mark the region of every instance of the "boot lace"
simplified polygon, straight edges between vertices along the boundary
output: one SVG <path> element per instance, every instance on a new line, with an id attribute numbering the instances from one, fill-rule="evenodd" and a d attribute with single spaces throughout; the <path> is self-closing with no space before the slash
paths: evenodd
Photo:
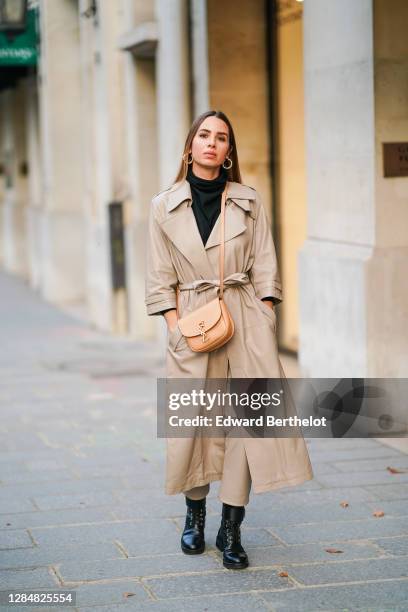
<path id="1" fill-rule="evenodd" d="M 227 519 L 225 521 L 225 532 L 224 530 L 226 541 L 226 548 L 231 548 L 234 543 L 241 544 L 241 540 L 240 523 Z"/>
<path id="2" fill-rule="evenodd" d="M 195 510 L 191 508 L 187 508 L 186 527 L 199 529 L 205 527 L 205 521 L 206 511 L 202 508 Z"/>

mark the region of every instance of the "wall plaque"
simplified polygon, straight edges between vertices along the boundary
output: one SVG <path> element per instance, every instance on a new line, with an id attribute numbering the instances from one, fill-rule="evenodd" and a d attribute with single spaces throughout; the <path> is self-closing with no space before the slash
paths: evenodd
<path id="1" fill-rule="evenodd" d="M 383 143 L 383 157 L 384 177 L 397 177 L 408 176 L 408 142 L 396 142 L 394 143 Z"/>

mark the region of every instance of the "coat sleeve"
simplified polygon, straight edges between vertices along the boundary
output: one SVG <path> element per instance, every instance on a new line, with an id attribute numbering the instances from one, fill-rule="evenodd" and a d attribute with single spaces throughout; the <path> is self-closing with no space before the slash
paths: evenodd
<path id="1" fill-rule="evenodd" d="M 172 262 L 170 251 L 167 239 L 155 217 L 154 210 L 154 206 L 152 206 L 149 213 L 145 278 L 145 303 L 148 315 L 160 315 L 165 309 L 176 309 L 176 287 L 178 283 L 177 275 Z"/>
<path id="2" fill-rule="evenodd" d="M 270 226 L 265 209 L 257 194 L 256 200 L 257 208 L 257 213 L 255 223 L 253 250 L 253 262 L 249 272 L 249 276 L 255 290 L 256 295 L 260 300 L 271 296 L 275 304 L 282 302 L 282 288 L 277 261 L 276 252 Z"/>

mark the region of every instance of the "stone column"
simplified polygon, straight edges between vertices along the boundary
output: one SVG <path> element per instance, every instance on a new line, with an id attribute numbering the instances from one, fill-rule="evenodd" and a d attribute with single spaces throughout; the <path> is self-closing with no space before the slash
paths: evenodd
<path id="1" fill-rule="evenodd" d="M 15 87 L 7 90 L 2 94 L 3 136 L 3 160 L 5 176 L 4 195 L 2 214 L 2 233 L 3 251 L 2 256 L 4 269 L 27 279 L 26 225 L 25 218 L 25 212 L 27 201 L 27 168 L 26 145 L 26 128 L 25 113 L 26 103 L 24 87 L 24 82 L 20 81 Z"/>
<path id="2" fill-rule="evenodd" d="M 121 29 L 118 41 L 123 64 L 123 111 L 126 157 L 124 163 L 129 193 L 126 209 L 126 250 L 127 288 L 129 309 L 128 332 L 136 341 L 155 337 L 157 321 L 147 316 L 144 302 L 145 282 L 145 264 L 147 219 L 153 195 L 159 191 L 157 129 L 156 76 L 155 67 L 156 63 L 157 29 L 155 19 L 155 4 L 153 0 L 149 0 L 143 3 L 136 3 L 132 0 L 125 0 L 123 7 Z"/>
<path id="3" fill-rule="evenodd" d="M 79 62 L 79 16 L 77 3 L 42 0 L 40 14 L 41 40 L 39 101 L 40 112 L 41 139 L 43 155 L 43 182 L 44 190 L 41 223 L 41 291 L 46 299 L 56 302 L 82 299 L 85 291 L 85 269 L 84 264 L 85 240 L 82 207 L 83 179 L 81 129 L 81 96 Z"/>
<path id="4" fill-rule="evenodd" d="M 325 0 L 314 0 L 304 4 L 304 37 L 308 227 L 308 237 L 299 255 L 300 275 L 300 364 L 304 375 L 315 377 L 406 377 L 408 373 L 408 205 L 408 177 L 383 178 L 382 142 L 408 141 L 408 39 L 406 32 L 408 5 L 404 0 L 394 0 L 391 11 L 387 0 L 333 0 L 328 11 Z"/>
<path id="5" fill-rule="evenodd" d="M 127 277 L 129 306 L 129 331 L 134 338 L 139 339 L 150 338 L 156 334 L 157 321 L 147 316 L 144 302 L 145 282 L 145 264 L 147 221 L 153 195 L 159 192 L 157 130 L 157 104 L 155 80 L 155 59 L 135 57 L 129 52 L 125 55 L 126 65 L 126 108 L 127 164 L 129 181 L 132 197 L 127 208 L 128 216 L 126 251 L 127 261 Z"/>
<path id="6" fill-rule="evenodd" d="M 4 120 L 4 105 L 5 93 L 0 91 L 0 165 L 1 169 L 0 178 L 0 266 L 3 266 L 3 256 L 4 258 L 3 250 L 4 246 L 3 225 L 4 199 L 5 197 L 5 139 L 4 135 L 5 131 Z"/>
<path id="7" fill-rule="evenodd" d="M 156 0 L 156 16 L 158 23 L 157 80 L 157 106 L 158 110 L 159 170 L 160 185 L 161 189 L 167 188 L 173 183 L 180 161 L 184 144 L 191 121 L 189 87 L 188 38 L 188 21 L 187 0 Z"/>
<path id="8" fill-rule="evenodd" d="M 28 274 L 30 286 L 35 289 L 41 288 L 41 270 L 42 266 L 40 245 L 41 231 L 41 221 L 43 200 L 42 179 L 42 152 L 40 144 L 39 131 L 39 118 L 37 81 L 36 76 L 32 76 L 25 80 L 25 88 L 26 98 L 29 102 L 26 107 L 27 142 L 28 180 L 28 191 L 26 213 L 28 268 Z"/>
<path id="9" fill-rule="evenodd" d="M 123 202 L 128 197 L 128 187 L 124 165 L 125 150 L 124 145 L 122 60 L 121 53 L 117 48 L 121 3 L 104 0 L 97 3 L 97 12 L 94 18 L 81 18 L 81 44 L 80 48 L 83 91 L 83 147 L 86 152 L 84 209 L 86 216 L 86 240 L 87 298 L 89 317 L 98 328 L 110 330 L 121 334 L 127 332 L 127 297 L 125 288 L 113 289 L 111 275 L 111 249 L 109 229 L 109 203 L 115 201 Z M 81 0 L 81 9 L 85 11 L 89 3 Z"/>
<path id="10" fill-rule="evenodd" d="M 191 33 L 192 43 L 192 61 L 193 83 L 194 117 L 210 109 L 209 90 L 209 68 L 208 45 L 208 27 L 207 0 L 190 0 L 191 22 L 192 29 Z"/>

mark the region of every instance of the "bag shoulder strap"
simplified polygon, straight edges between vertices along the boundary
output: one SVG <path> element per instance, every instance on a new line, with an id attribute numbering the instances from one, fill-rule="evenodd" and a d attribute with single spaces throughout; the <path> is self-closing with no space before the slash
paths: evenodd
<path id="1" fill-rule="evenodd" d="M 227 182 L 223 191 L 221 201 L 221 226 L 220 230 L 221 232 L 220 255 L 219 261 L 220 267 L 220 299 L 223 300 L 224 278 L 224 264 L 225 242 L 225 208 L 227 193 L 227 188 L 228 182 Z"/>

